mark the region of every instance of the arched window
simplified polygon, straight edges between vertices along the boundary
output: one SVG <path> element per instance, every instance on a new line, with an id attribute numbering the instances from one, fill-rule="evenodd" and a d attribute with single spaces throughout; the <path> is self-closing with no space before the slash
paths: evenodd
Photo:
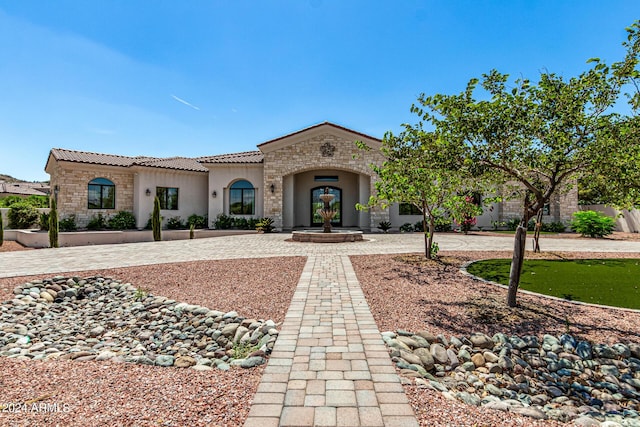
<path id="1" fill-rule="evenodd" d="M 251 215 L 255 214 L 255 189 L 251 183 L 245 180 L 239 180 L 232 184 L 229 191 L 229 210 L 230 214 L 241 215 Z"/>
<path id="2" fill-rule="evenodd" d="M 105 178 L 95 178 L 88 183 L 88 209 L 115 209 L 115 186 L 113 182 Z"/>

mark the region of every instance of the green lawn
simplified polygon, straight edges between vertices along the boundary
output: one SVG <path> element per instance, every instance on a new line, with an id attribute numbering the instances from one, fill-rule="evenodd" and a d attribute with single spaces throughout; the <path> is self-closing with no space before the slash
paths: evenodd
<path id="1" fill-rule="evenodd" d="M 525 260 L 519 288 L 539 293 L 577 301 L 613 306 L 640 309 L 640 259 L 592 259 L 588 260 Z M 468 272 L 485 279 L 507 285 L 511 259 L 495 259 L 473 263 L 467 268 Z"/>

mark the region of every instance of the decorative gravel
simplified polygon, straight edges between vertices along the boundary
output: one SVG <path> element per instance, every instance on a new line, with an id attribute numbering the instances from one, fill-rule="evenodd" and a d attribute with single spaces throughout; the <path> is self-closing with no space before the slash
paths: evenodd
<path id="1" fill-rule="evenodd" d="M 420 255 L 398 255 L 352 256 L 351 260 L 380 331 L 394 331 L 400 329 L 411 331 L 427 330 L 436 335 L 455 336 L 470 336 L 474 331 L 492 335 L 499 332 L 507 334 L 541 336 L 545 333 L 559 335 L 568 332 L 576 337 L 598 343 L 637 342 L 640 335 L 640 314 L 573 304 L 520 293 L 518 297 L 520 308 L 506 308 L 506 290 L 476 281 L 460 273 L 458 267 L 467 261 L 475 259 L 511 257 L 511 252 L 442 252 L 441 256 L 449 265 L 443 265 L 426 261 Z M 413 381 L 405 380 L 405 390 L 422 426 L 558 426 L 564 424 L 554 421 L 538 421 L 531 418 L 469 405 L 447 399 L 439 392 L 415 385 Z M 605 258 L 640 258 L 638 253 L 547 253 L 535 255 L 529 253 L 528 257 Z"/>
<path id="2" fill-rule="evenodd" d="M 15 403 L 25 404 L 29 411 L 16 413 L 0 412 L 0 425 L 57 425 L 64 426 L 109 425 L 162 426 L 194 425 L 241 426 L 245 420 L 263 368 L 199 372 L 188 369 L 171 369 L 125 363 L 56 361 L 40 362 L 23 362 L 0 358 L 0 404 Z M 442 256 L 453 263 L 446 267 L 430 263 L 404 262 L 397 256 L 376 255 L 350 257 L 380 330 L 428 330 L 435 334 L 462 336 L 476 332 L 526 335 L 561 334 L 567 331 L 577 337 L 607 344 L 636 339 L 640 333 L 640 314 L 582 306 L 519 294 L 520 308 L 508 309 L 504 306 L 505 290 L 475 281 L 459 273 L 457 266 L 470 259 L 510 257 L 512 253 L 478 252 L 468 253 L 442 252 Z M 71 273 L 80 277 L 96 275 L 114 277 L 162 296 L 223 311 L 235 310 L 248 317 L 268 318 L 279 322 L 283 320 L 304 264 L 304 258 L 282 257 L 281 258 L 191 262 Z M 404 386 L 422 426 L 554 426 L 562 424 L 552 421 L 539 421 L 509 413 L 471 406 L 444 398 L 442 393 L 412 385 Z M 0 279 L 0 300 L 11 299 L 14 286 L 37 277 Z M 640 254 L 589 253 L 585 254 L 554 254 L 560 256 L 588 258 L 607 257 L 640 257 Z M 33 412 L 33 403 L 58 410 L 54 412 Z"/>
<path id="3" fill-rule="evenodd" d="M 7 406 L 0 414 L 0 426 L 242 426 L 247 415 L 264 367 L 246 369 L 233 367 L 228 371 L 198 371 L 187 369 L 147 366 L 128 363 L 59 360 L 22 362 L 1 357 L 0 362 L 0 405 Z M 279 323 L 283 321 L 305 262 L 300 256 L 275 258 L 192 262 L 67 273 L 78 277 L 101 276 L 117 278 L 158 295 L 223 311 L 235 310 L 246 317 L 269 318 Z M 14 287 L 27 281 L 52 275 L 0 279 L 0 301 L 11 299 Z"/>

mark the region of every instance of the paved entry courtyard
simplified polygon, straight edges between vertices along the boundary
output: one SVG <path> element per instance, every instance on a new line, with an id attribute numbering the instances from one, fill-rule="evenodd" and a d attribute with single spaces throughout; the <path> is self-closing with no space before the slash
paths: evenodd
<path id="1" fill-rule="evenodd" d="M 279 256 L 306 256 L 307 260 L 274 348 L 253 401 L 245 426 L 418 426 L 417 422 L 375 322 L 349 259 L 349 255 L 423 252 L 424 243 L 422 234 L 368 235 L 366 242 L 335 244 L 310 244 L 285 241 L 290 235 L 279 234 L 231 236 L 205 239 L 53 249 L 0 253 L 0 277 L 7 277 L 112 268 L 183 261 L 272 257 Z M 603 240 L 567 239 L 544 239 L 543 250 L 564 251 L 640 252 L 640 242 Z M 436 236 L 440 247 L 447 250 L 510 250 L 513 243 L 512 236 L 499 237 L 445 234 Z"/>

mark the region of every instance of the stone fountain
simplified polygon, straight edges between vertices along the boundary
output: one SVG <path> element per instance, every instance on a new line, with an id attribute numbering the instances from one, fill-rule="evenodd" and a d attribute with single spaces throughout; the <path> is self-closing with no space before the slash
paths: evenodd
<path id="1" fill-rule="evenodd" d="M 324 193 L 319 196 L 323 203 L 323 207 L 316 210 L 316 212 L 324 221 L 322 231 L 314 230 L 293 231 L 292 236 L 292 241 L 326 243 L 335 243 L 361 241 L 363 240 L 363 231 L 343 230 L 332 230 L 331 220 L 336 216 L 337 212 L 331 205 L 335 196 L 329 192 L 329 187 L 325 187 Z"/>
<path id="2" fill-rule="evenodd" d="M 331 221 L 335 216 L 337 212 L 330 205 L 331 201 L 335 198 L 335 195 L 329 193 L 329 188 L 325 186 L 324 193 L 319 196 L 323 202 L 324 206 L 316 211 L 319 216 L 324 219 L 323 229 L 323 233 L 331 233 L 332 228 Z"/>

